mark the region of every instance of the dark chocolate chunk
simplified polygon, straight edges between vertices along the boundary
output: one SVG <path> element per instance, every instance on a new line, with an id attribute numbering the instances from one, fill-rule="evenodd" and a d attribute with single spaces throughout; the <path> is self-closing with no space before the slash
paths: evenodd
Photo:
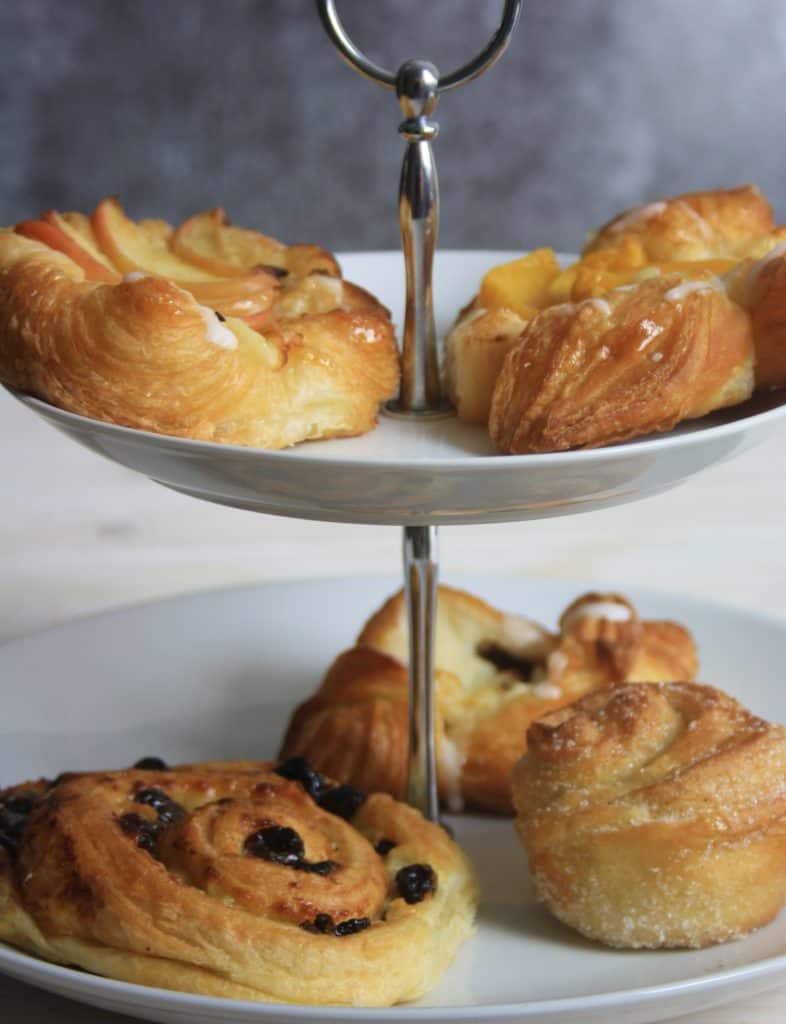
<path id="1" fill-rule="evenodd" d="M 258 264 L 253 268 L 256 270 L 262 271 L 276 278 L 282 278 L 289 275 L 289 271 L 285 268 L 276 265 Z"/>
<path id="2" fill-rule="evenodd" d="M 306 758 L 299 756 L 294 756 L 283 761 L 275 770 L 276 774 L 291 781 L 298 782 L 313 799 L 318 800 L 327 787 L 324 777 L 317 771 L 311 767 Z"/>
<path id="3" fill-rule="evenodd" d="M 437 877 L 432 867 L 427 864 L 411 864 L 400 869 L 395 876 L 395 882 L 399 895 L 409 904 L 415 904 L 420 902 L 430 893 L 436 891 L 437 885 Z"/>
<path id="4" fill-rule="evenodd" d="M 318 803 L 323 809 L 348 821 L 351 819 L 366 799 L 366 795 L 361 790 L 349 785 L 340 785 L 327 791 L 319 798 Z"/>
<path id="5" fill-rule="evenodd" d="M 532 679 L 537 662 L 531 659 L 517 655 L 493 643 L 489 643 L 478 646 L 477 653 L 480 657 L 489 662 L 501 672 L 507 672 L 526 682 Z"/>
<path id="6" fill-rule="evenodd" d="M 132 767 L 137 770 L 164 771 L 168 771 L 169 767 L 165 761 L 157 757 L 143 757 L 135 763 Z"/>
<path id="7" fill-rule="evenodd" d="M 219 322 L 223 322 L 222 323 L 226 321 L 226 317 L 216 310 L 214 310 L 215 315 L 219 321 Z"/>

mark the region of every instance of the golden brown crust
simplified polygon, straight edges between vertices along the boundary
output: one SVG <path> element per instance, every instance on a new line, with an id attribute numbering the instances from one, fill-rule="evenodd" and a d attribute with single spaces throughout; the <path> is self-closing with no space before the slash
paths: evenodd
<path id="1" fill-rule="evenodd" d="M 488 425 L 494 443 L 504 452 L 519 454 L 608 445 L 650 432 L 670 430 L 678 422 L 743 400 L 752 394 L 754 350 L 749 317 L 721 291 L 707 283 L 691 287 L 678 274 L 648 279 L 632 289 L 616 289 L 602 299 L 556 306 L 541 312 L 523 331 L 519 344 L 506 358 L 496 382 Z"/>
<path id="2" fill-rule="evenodd" d="M 697 669 L 695 648 L 687 629 L 671 622 L 641 621 L 632 605 L 617 595 L 588 594 L 574 602 L 563 616 L 559 633 L 552 634 L 524 617 L 502 613 L 469 593 L 440 586 L 438 606 L 435 663 L 435 724 L 439 786 L 442 802 L 456 809 L 463 807 L 511 815 L 510 774 L 524 749 L 526 729 L 533 720 L 597 687 L 616 680 L 693 678 Z M 282 756 L 304 755 L 329 775 L 362 787 L 382 789 L 401 798 L 404 792 L 407 750 L 408 655 L 404 598 L 400 592 L 384 604 L 362 629 L 357 646 L 336 658 L 317 693 L 294 712 L 282 745 Z"/>
<path id="3" fill-rule="evenodd" d="M 35 796 L 40 802 L 28 818 L 17 854 L 0 852 L 0 939 L 44 957 L 124 980 L 187 991 L 249 999 L 347 1005 L 386 1005 L 418 996 L 435 981 L 471 928 L 476 896 L 472 870 L 463 854 L 439 827 L 424 820 L 419 813 L 383 794 L 370 795 L 348 821 L 319 806 L 298 783 L 281 777 L 268 762 L 194 764 L 171 771 L 128 771 L 77 775 Z M 432 866 L 437 887 L 418 902 L 406 902 L 395 880 L 399 868 L 420 862 Z M 294 830 L 302 845 L 294 863 L 277 860 L 265 844 L 249 853 L 248 838 L 271 828 Z M 332 933 L 334 925 L 365 918 L 370 922 L 344 935 Z M 382 856 L 373 847 L 384 837 L 394 846 Z M 330 915 L 333 925 L 310 928 L 320 914 Z M 16 795 L 33 789 L 16 786 Z"/>
<path id="4" fill-rule="evenodd" d="M 503 452 L 522 453 L 602 446 L 675 426 L 679 421 L 746 400 L 754 387 L 768 389 L 786 386 L 785 271 L 786 227 L 775 227 L 770 206 L 757 188 L 748 185 L 733 189 L 691 193 L 638 207 L 615 217 L 594 235 L 577 263 L 547 280 L 540 302 L 523 318 L 504 304 L 530 292 L 539 272 L 535 254 L 492 269 L 485 277 L 478 297 L 462 310 L 446 341 L 446 386 L 461 419 L 488 423 L 492 437 Z M 684 295 L 687 315 L 671 315 L 661 300 L 670 292 Z M 669 346 L 680 354 L 677 366 L 665 363 Z M 647 397 L 665 392 L 665 407 Z M 486 294 L 492 307 L 480 308 L 480 295 Z M 648 343 L 657 334 L 665 349 Z M 720 294 L 712 301 L 706 296 L 713 288 Z"/>
<path id="5" fill-rule="evenodd" d="M 180 233 L 162 222 L 130 222 L 116 203 L 104 200 L 91 219 L 57 215 L 0 232 L 0 380 L 78 414 L 159 433 L 278 449 L 304 440 L 357 434 L 373 429 L 379 404 L 394 393 L 398 382 L 398 354 L 389 314 L 368 292 L 341 281 L 333 258 L 315 247 L 288 248 L 261 235 L 219 223 L 189 242 L 192 248 L 172 248 Z M 231 264 L 267 256 L 267 265 Z M 197 263 L 189 263 L 182 253 L 196 254 Z M 130 281 L 119 277 L 133 269 Z"/>
<path id="6" fill-rule="evenodd" d="M 643 244 L 649 262 L 713 259 L 723 257 L 738 259 L 746 254 L 751 242 L 772 231 L 774 227 L 772 208 L 757 186 L 747 184 L 728 190 L 712 190 L 689 193 L 637 207 L 619 214 L 597 231 L 583 250 L 583 254 L 618 246 L 624 237 L 636 236 Z"/>
<path id="7" fill-rule="evenodd" d="M 657 685 L 624 685 L 597 691 L 533 724 L 528 731 L 528 752 L 514 771 L 513 790 L 519 830 L 537 892 L 556 916 L 592 939 L 623 947 L 698 947 L 727 940 L 766 923 L 779 911 L 786 894 L 786 795 L 782 784 L 786 765 L 786 733 L 752 715 L 730 697 L 710 687 L 676 682 Z"/>

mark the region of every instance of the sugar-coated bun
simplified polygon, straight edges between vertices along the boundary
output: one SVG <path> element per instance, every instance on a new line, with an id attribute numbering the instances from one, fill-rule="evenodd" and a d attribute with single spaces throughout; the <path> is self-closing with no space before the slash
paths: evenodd
<path id="1" fill-rule="evenodd" d="M 786 733 L 749 713 L 732 698 L 709 686 L 675 682 L 655 685 L 623 685 L 597 691 L 531 725 L 527 753 L 514 770 L 513 783 L 516 822 L 538 895 L 557 917 L 586 936 L 616 947 L 700 947 L 728 940 L 767 923 L 780 911 L 786 892 Z"/>

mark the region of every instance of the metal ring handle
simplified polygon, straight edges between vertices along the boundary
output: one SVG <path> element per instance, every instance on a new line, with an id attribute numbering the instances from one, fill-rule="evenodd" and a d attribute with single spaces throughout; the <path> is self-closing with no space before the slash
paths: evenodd
<path id="1" fill-rule="evenodd" d="M 522 0 L 504 0 L 504 8 L 499 26 L 491 39 L 482 51 L 471 60 L 454 71 L 439 77 L 437 91 L 442 93 L 472 80 L 496 62 L 506 49 L 520 13 Z M 318 13 L 326 31 L 345 61 L 366 77 L 388 88 L 395 88 L 398 75 L 369 60 L 355 45 L 346 32 L 337 13 L 336 0 L 317 0 Z"/>

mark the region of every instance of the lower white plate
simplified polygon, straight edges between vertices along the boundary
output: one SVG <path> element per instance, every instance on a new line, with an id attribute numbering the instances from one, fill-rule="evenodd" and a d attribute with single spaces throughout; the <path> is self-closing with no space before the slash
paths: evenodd
<path id="1" fill-rule="evenodd" d="M 314 688 L 331 659 L 352 640 L 364 618 L 397 584 L 379 580 L 347 580 L 275 585 L 188 597 L 97 616 L 8 644 L 1 648 L 0 785 L 64 770 L 124 766 L 147 754 L 173 761 L 223 757 L 266 757 L 274 755 L 290 707 Z M 605 1022 L 646 1024 L 715 1005 L 786 982 L 786 915 L 744 940 L 702 951 L 616 952 L 587 942 L 556 922 L 533 901 L 524 861 L 509 821 L 467 817 L 449 819 L 479 869 L 483 890 L 477 933 L 433 992 L 415 1004 L 380 1010 L 269 1005 L 218 1000 L 125 984 L 50 965 L 0 945 L 0 971 L 41 988 L 99 1007 L 154 1021 L 195 1024 L 365 1022 Z M 638 591 L 631 594 L 646 616 L 674 616 L 692 627 L 702 655 L 702 678 L 736 695 L 751 709 L 774 720 L 786 720 L 782 667 L 786 662 L 786 623 L 702 602 Z M 457 581 L 499 605 L 553 624 L 561 607 L 588 585 L 488 579 Z M 51 1003 L 8 980 L 0 982 L 4 1020 L 39 1020 L 52 1011 L 61 1024 L 88 1020 L 75 1006 Z"/>

